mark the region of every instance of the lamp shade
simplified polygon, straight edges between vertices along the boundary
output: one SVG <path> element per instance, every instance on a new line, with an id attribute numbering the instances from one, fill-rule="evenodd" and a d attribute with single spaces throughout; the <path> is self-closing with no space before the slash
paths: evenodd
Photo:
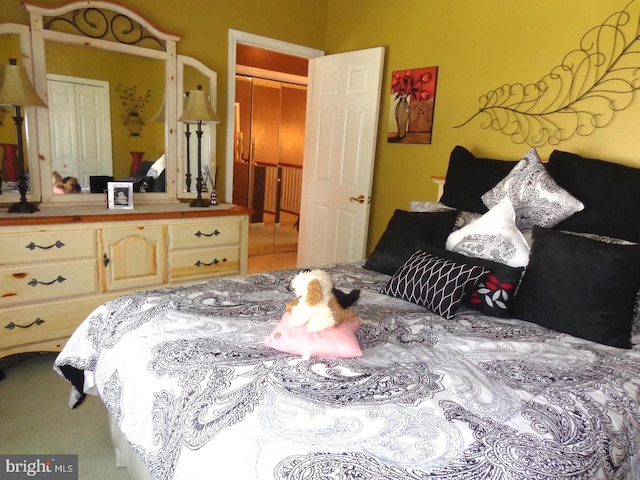
<path id="1" fill-rule="evenodd" d="M 187 103 L 184 111 L 178 120 L 184 123 L 221 123 L 207 98 L 203 90 L 201 85 L 197 85 L 197 90 L 192 90 L 189 95 Z"/>
<path id="2" fill-rule="evenodd" d="M 10 63 L 0 67 L 0 105 L 21 106 L 30 106 L 47 107 L 46 103 L 40 97 L 33 87 L 24 68 L 16 64 L 16 59 L 10 59 Z"/>
<path id="3" fill-rule="evenodd" d="M 163 96 L 162 103 L 160 108 L 157 112 L 150 120 L 152 122 L 164 122 L 165 120 L 165 96 Z"/>

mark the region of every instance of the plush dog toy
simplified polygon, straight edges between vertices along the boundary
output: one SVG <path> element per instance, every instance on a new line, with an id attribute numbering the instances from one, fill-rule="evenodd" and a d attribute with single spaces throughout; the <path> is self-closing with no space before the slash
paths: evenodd
<path id="1" fill-rule="evenodd" d="M 290 313 L 289 323 L 292 327 L 306 325 L 309 332 L 316 332 L 333 327 L 356 318 L 355 314 L 350 308 L 359 298 L 360 290 L 353 290 L 347 294 L 335 288 L 328 273 L 322 270 L 305 270 L 297 274 L 291 282 L 291 287 L 296 295 L 296 299 L 286 304 L 286 311 Z"/>
<path id="2" fill-rule="evenodd" d="M 63 178 L 56 170 L 52 170 L 53 193 L 58 194 L 81 193 L 81 186 L 80 186 L 77 178 L 72 176 L 65 177 Z"/>

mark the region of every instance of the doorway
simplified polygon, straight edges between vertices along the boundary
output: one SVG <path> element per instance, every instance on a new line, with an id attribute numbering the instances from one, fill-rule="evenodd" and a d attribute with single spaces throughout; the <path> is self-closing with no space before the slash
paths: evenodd
<path id="1" fill-rule="evenodd" d="M 258 158 L 267 150 L 257 142 L 252 145 L 251 138 L 244 133 L 249 131 L 246 125 L 241 127 L 234 120 L 250 118 L 241 111 L 237 116 L 238 107 L 236 100 L 236 75 L 256 79 L 280 82 L 280 96 L 284 90 L 285 104 L 289 96 L 298 96 L 300 86 L 306 86 L 307 60 L 323 55 L 323 51 L 234 30 L 229 30 L 229 88 L 227 124 L 231 127 L 227 129 L 227 144 L 235 147 L 227 149 L 225 182 L 226 200 L 237 204 L 238 196 L 246 198 L 247 204 L 254 201 L 248 198 L 249 193 L 248 180 L 244 187 L 233 180 L 238 174 L 235 168 L 251 170 L 250 160 L 254 146 L 261 147 L 254 152 Z M 287 203 L 290 193 L 283 192 L 283 183 L 291 183 L 285 177 L 293 169 L 283 167 L 278 173 L 279 165 L 268 173 L 266 167 L 254 175 L 256 180 L 266 188 L 268 184 L 267 178 L 275 179 L 276 185 L 271 192 L 281 189 L 279 209 L 272 194 L 265 195 L 262 221 L 266 228 L 261 228 L 259 219 L 254 218 L 249 233 L 250 254 L 249 265 L 250 271 L 253 263 L 261 263 L 265 261 L 270 265 L 281 268 L 296 267 L 296 252 L 292 248 L 292 237 L 297 245 L 297 229 L 294 227 L 298 218 L 297 212 Z M 250 246 L 263 237 L 271 248 L 259 251 L 262 255 L 252 255 L 257 250 Z M 302 62 L 302 69 L 298 64 L 297 71 L 281 64 L 293 61 Z M 279 132 L 277 137 L 292 138 L 292 133 L 286 133 L 286 128 Z M 243 55 L 254 55 L 250 63 Z M 304 146 L 303 133 L 300 137 L 302 151 Z M 293 117 L 286 113 L 285 120 L 289 121 Z M 302 195 L 301 183 L 297 195 Z M 276 257 L 268 259 L 259 258 L 264 256 Z M 303 121 L 306 108 L 302 108 Z M 286 142 L 285 149 L 293 143 Z M 280 149 L 280 156 L 287 155 Z M 237 132 L 243 132 L 239 140 Z M 301 159 L 297 169 L 301 171 Z M 271 62 L 264 63 L 267 57 Z M 258 197 L 262 198 L 262 193 L 258 193 Z M 303 100 L 307 95 L 305 90 Z"/>

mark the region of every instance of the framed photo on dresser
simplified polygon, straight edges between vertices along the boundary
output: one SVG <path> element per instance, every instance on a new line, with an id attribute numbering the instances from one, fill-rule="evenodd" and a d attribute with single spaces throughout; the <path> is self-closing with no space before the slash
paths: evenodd
<path id="1" fill-rule="evenodd" d="M 133 198 L 133 182 L 107 182 L 107 189 L 108 209 L 134 209 Z"/>

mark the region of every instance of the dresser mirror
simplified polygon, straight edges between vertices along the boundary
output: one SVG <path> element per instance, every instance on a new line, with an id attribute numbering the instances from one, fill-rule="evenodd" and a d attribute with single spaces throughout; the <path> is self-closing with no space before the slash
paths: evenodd
<path id="1" fill-rule="evenodd" d="M 40 157 L 40 180 L 43 204 L 104 203 L 104 194 L 97 180 L 106 179 L 122 180 L 131 177 L 138 178 L 136 170 L 143 161 L 147 167 L 157 161 L 164 166 L 162 188 L 134 190 L 142 194 L 136 203 L 170 201 L 183 197 L 176 185 L 178 166 L 177 104 L 178 100 L 176 43 L 180 37 L 159 30 L 138 14 L 120 5 L 102 1 L 92 6 L 83 1 L 61 4 L 54 6 L 25 1 L 31 20 L 30 32 L 33 52 L 34 86 L 51 107 L 37 112 L 37 140 Z M 89 84 L 106 85 L 106 128 L 99 127 L 100 121 L 91 111 L 84 116 L 83 101 L 90 105 L 100 102 L 92 95 L 79 94 Z M 77 177 L 84 193 L 80 195 L 55 194 L 53 186 L 55 182 L 54 170 L 63 170 L 60 175 Z M 138 133 L 130 121 L 132 116 L 143 120 L 142 130 Z M 60 91 L 51 90 L 51 82 L 62 82 Z M 72 141 L 56 142 L 56 138 L 66 137 Z M 95 162 L 91 166 L 83 165 L 87 158 Z"/>
<path id="2" fill-rule="evenodd" d="M 131 167 L 138 169 L 140 161 L 153 161 L 164 153 L 164 130 L 162 122 L 151 121 L 155 112 L 159 110 L 165 93 L 164 77 L 165 61 L 131 54 L 48 41 L 45 44 L 47 79 L 50 150 L 52 168 L 63 177 L 72 176 L 77 177 L 83 193 L 90 193 L 90 176 L 112 176 L 116 181 L 135 174 Z M 136 135 L 132 135 L 128 128 L 129 114 L 137 114 L 137 118 L 145 123 L 137 125 L 142 130 Z"/>
<path id="3" fill-rule="evenodd" d="M 1 196 L 0 201 L 13 204 L 20 198 L 17 186 L 18 165 L 17 160 L 17 136 L 15 124 L 13 119 L 14 111 L 9 107 L 0 107 L 0 178 L 0 190 Z M 31 56 L 31 44 L 29 28 L 24 25 L 8 23 L 0 25 L 0 64 L 8 64 L 10 58 L 17 59 L 17 64 L 24 67 L 29 77 L 33 82 L 33 71 L 32 64 L 29 60 Z M 24 108 L 22 112 L 24 117 L 23 135 L 24 145 L 23 151 L 26 171 L 29 178 L 27 196 L 28 201 L 38 200 L 40 196 L 39 167 L 37 160 L 36 114 L 35 108 Z"/>

